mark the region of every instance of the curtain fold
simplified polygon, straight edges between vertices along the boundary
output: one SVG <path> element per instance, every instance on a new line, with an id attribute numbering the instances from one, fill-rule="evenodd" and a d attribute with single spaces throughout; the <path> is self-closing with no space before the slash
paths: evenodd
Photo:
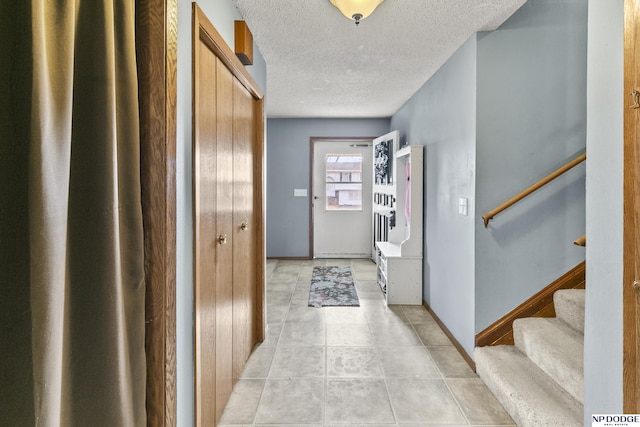
<path id="1" fill-rule="evenodd" d="M 16 302 L 2 302 L 2 308 L 14 314 L 4 314 L 11 327 L 3 325 L 2 346 L 16 343 L 15 352 L 9 349 L 9 359 L 18 372 L 1 372 L 7 399 L 0 411 L 18 403 L 24 411 L 12 411 L 13 419 L 5 419 L 7 425 L 70 426 L 145 426 L 144 281 L 144 261 L 140 191 L 138 110 L 134 34 L 134 0 L 105 0 L 98 2 L 82 0 L 31 0 L 26 9 L 14 10 L 14 18 L 26 21 L 10 23 L 15 30 L 23 24 L 30 32 L 24 70 L 2 69 L 19 86 L 11 88 L 11 101 L 3 101 L 1 125 L 13 130 L 0 130 L 3 145 L 0 169 L 12 170 L 11 185 L 3 189 L 1 205 L 19 199 L 22 207 L 8 213 L 10 222 L 23 227 L 21 235 L 4 225 L 0 230 L 2 256 L 17 257 L 18 267 L 2 262 L 2 297 L 9 296 Z M 7 105 L 20 106 L 14 111 L 26 111 L 23 123 L 16 123 Z M 22 70 L 30 79 L 18 76 Z M 3 41 L 2 48 L 12 45 Z"/>

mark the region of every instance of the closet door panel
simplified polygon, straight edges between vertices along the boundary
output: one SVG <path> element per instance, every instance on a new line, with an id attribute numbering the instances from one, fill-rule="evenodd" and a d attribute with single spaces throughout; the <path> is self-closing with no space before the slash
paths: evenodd
<path id="1" fill-rule="evenodd" d="M 194 150 L 193 154 L 194 180 L 194 322 L 195 341 L 196 425 L 213 425 L 215 418 L 215 402 L 216 386 L 215 382 L 216 352 L 216 266 L 215 262 L 217 246 L 216 211 L 216 192 L 217 170 L 216 165 L 217 113 L 216 94 L 216 57 L 204 43 L 200 42 L 196 46 L 198 58 L 198 67 L 194 70 L 195 76 L 194 106 L 197 113 L 194 122 Z"/>
<path id="2" fill-rule="evenodd" d="M 234 251 L 233 268 L 234 284 L 233 303 L 234 323 L 233 327 L 234 341 L 233 355 L 234 363 L 234 379 L 238 379 L 256 341 L 255 332 L 255 306 L 256 302 L 255 287 L 255 234 L 256 230 L 253 213 L 253 203 L 254 199 L 253 188 L 253 146 L 255 135 L 253 97 L 236 79 L 234 85 L 234 112 L 233 123 L 234 157 L 234 212 L 233 216 L 234 232 Z"/>
<path id="3" fill-rule="evenodd" d="M 194 322 L 195 426 L 216 426 L 231 395 L 232 389 L 257 341 L 264 337 L 264 261 L 263 142 L 264 136 L 263 94 L 197 4 L 193 3 L 193 155 L 194 265 Z"/>
<path id="4" fill-rule="evenodd" d="M 217 178 L 216 219 L 218 236 L 215 278 L 217 278 L 216 295 L 216 421 L 220 418 L 233 387 L 233 361 L 232 357 L 233 341 L 233 278 L 232 273 L 233 251 L 233 230 L 232 226 L 233 200 L 233 76 L 220 60 L 217 60 L 217 95 L 216 99 L 217 107 Z"/>

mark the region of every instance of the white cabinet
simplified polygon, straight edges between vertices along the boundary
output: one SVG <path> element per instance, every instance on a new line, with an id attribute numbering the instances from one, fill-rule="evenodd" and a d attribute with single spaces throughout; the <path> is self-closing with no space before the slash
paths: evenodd
<path id="1" fill-rule="evenodd" d="M 407 257 L 400 254 L 400 246 L 396 244 L 392 244 L 388 242 L 378 242 L 377 245 L 379 251 L 378 262 L 378 281 L 385 295 L 387 304 L 416 305 L 422 305 L 422 257 Z"/>
<path id="2" fill-rule="evenodd" d="M 405 147 L 397 150 L 397 130 L 374 140 L 374 160 L 376 155 L 376 145 L 383 142 L 394 148 L 392 165 L 385 167 L 389 177 L 382 180 L 374 176 L 374 214 L 373 221 L 375 252 L 375 258 L 378 268 L 378 282 L 385 295 L 387 304 L 422 305 L 423 233 L 423 146 L 419 145 Z M 394 138 L 396 143 L 387 143 Z"/>

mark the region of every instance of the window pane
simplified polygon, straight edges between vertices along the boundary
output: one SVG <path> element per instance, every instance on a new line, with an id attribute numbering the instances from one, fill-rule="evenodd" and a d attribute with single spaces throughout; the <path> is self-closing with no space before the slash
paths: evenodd
<path id="1" fill-rule="evenodd" d="M 358 155 L 350 154 L 346 155 L 338 154 L 327 154 L 325 160 L 326 182 L 362 182 L 362 155 Z"/>
<path id="2" fill-rule="evenodd" d="M 326 181 L 326 210 L 339 211 L 339 210 L 358 211 L 362 211 L 362 155 L 356 154 L 328 154 L 325 159 Z"/>
<path id="3" fill-rule="evenodd" d="M 355 210 L 360 211 L 362 210 L 362 183 L 326 183 L 326 210 L 347 210 L 351 211 Z"/>

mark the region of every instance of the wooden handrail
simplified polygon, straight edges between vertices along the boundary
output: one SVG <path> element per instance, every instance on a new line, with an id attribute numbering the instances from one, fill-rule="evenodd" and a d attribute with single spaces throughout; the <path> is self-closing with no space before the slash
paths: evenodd
<path id="1" fill-rule="evenodd" d="M 586 247 L 586 235 L 583 235 L 574 241 L 573 244 L 579 246 Z"/>
<path id="2" fill-rule="evenodd" d="M 582 162 L 586 159 L 586 153 L 585 153 L 558 169 L 518 194 L 482 216 L 485 228 L 487 228 L 490 220 L 495 216 L 532 193 L 538 189 L 556 178 Z"/>

